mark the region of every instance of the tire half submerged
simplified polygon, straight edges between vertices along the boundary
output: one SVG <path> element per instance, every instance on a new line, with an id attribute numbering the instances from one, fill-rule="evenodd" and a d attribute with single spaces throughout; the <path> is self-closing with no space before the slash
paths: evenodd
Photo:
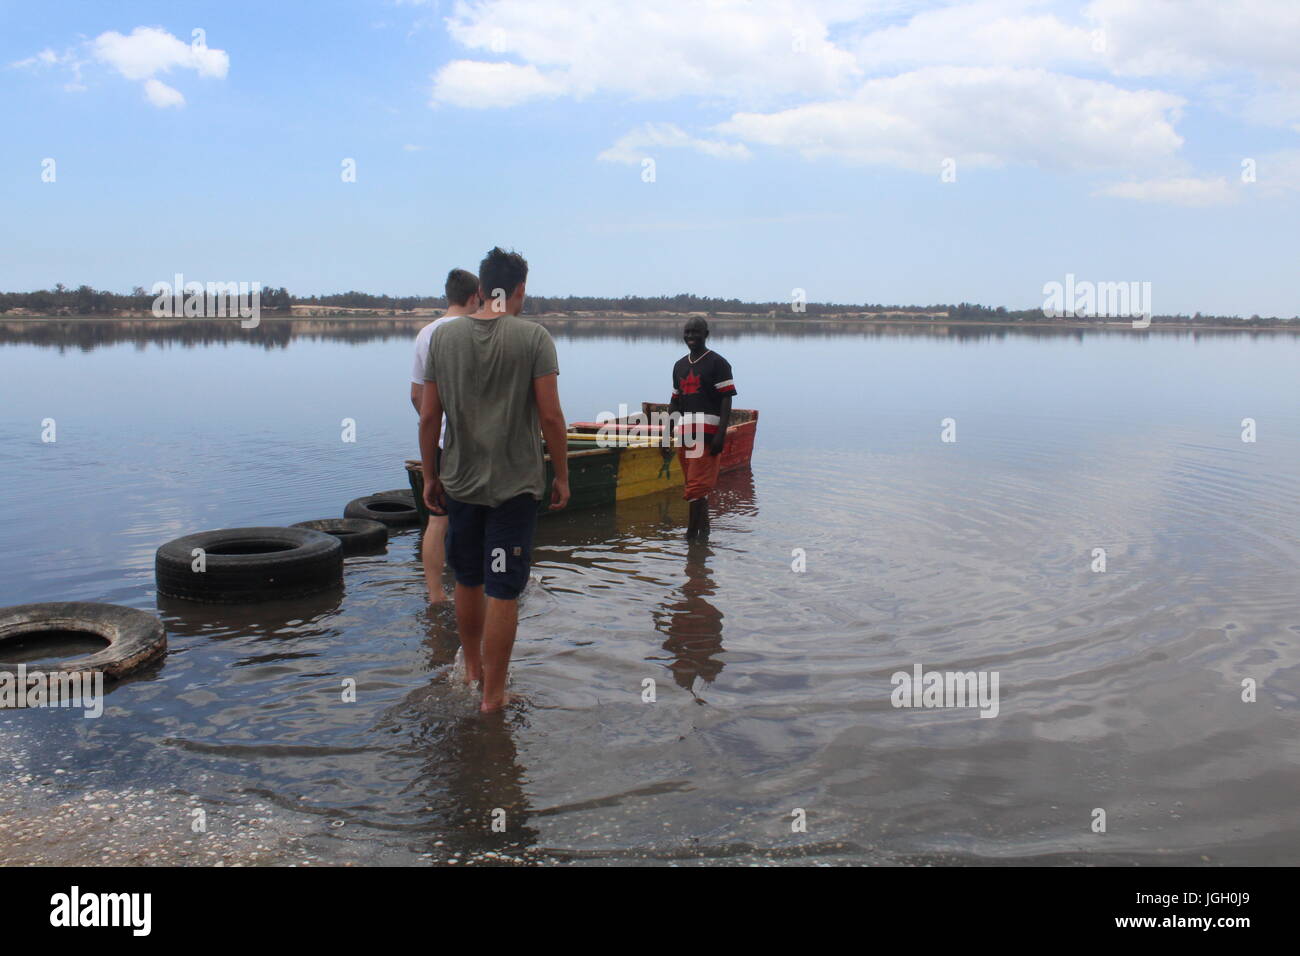
<path id="1" fill-rule="evenodd" d="M 349 502 L 344 511 L 344 517 L 378 521 L 389 527 L 405 527 L 419 524 L 420 516 L 412 495 L 409 491 L 404 494 L 388 493 L 365 496 Z"/>
<path id="2" fill-rule="evenodd" d="M 285 527 L 250 527 L 201 532 L 178 538 L 161 546 L 156 552 L 155 569 L 159 594 L 203 603 L 241 603 L 293 598 L 342 586 L 343 548 L 339 538 L 319 531 Z"/>
<path id="3" fill-rule="evenodd" d="M 19 641 L 37 638 L 46 633 L 73 632 L 87 633 L 107 641 L 107 647 L 88 655 L 43 665 L 26 665 L 29 673 L 39 670 L 45 673 L 102 673 L 108 678 L 117 679 L 134 671 L 166 653 L 167 644 L 164 626 L 158 616 L 136 609 L 117 605 L 87 602 L 54 602 L 13 606 L 0 608 L 0 671 L 16 673 L 17 665 L 5 662 L 6 648 Z"/>
<path id="4" fill-rule="evenodd" d="M 296 523 L 290 527 L 317 531 L 338 537 L 342 545 L 344 558 L 362 554 L 372 554 L 382 550 L 386 545 L 388 538 L 388 527 L 381 522 L 368 519 L 354 518 L 327 518 Z"/>

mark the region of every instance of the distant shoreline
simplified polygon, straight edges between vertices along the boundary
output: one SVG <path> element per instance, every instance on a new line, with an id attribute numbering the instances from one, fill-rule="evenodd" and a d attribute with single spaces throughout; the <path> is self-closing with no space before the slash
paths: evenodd
<path id="1" fill-rule="evenodd" d="M 1152 321 L 1147 328 L 1134 329 L 1130 320 L 1071 321 L 1067 320 L 1017 321 L 950 320 L 941 313 L 858 313 L 792 316 L 752 315 L 702 312 L 668 313 L 571 312 L 563 313 L 525 313 L 523 317 L 548 325 L 587 324 L 617 328 L 638 325 L 678 324 L 693 316 L 705 317 L 710 322 L 758 327 L 775 324 L 786 326 L 838 325 L 848 328 L 906 326 L 929 328 L 957 327 L 970 328 L 1025 328 L 1091 331 L 1223 331 L 1244 332 L 1273 331 L 1300 333 L 1300 321 L 1282 320 L 1268 324 L 1234 325 Z M 440 310 L 428 310 L 394 315 L 359 309 L 316 314 L 269 312 L 260 316 L 260 324 L 305 323 L 376 325 L 383 323 L 417 326 L 426 324 L 442 314 Z M 238 322 L 238 318 L 159 318 L 144 314 L 100 315 L 46 315 L 2 313 L 0 323 L 44 324 L 49 323 L 108 323 L 176 326 L 207 322 Z"/>

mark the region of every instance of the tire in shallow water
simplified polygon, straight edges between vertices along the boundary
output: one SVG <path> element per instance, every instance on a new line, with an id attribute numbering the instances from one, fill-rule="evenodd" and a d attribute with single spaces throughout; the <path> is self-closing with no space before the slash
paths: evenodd
<path id="1" fill-rule="evenodd" d="M 391 528 L 411 526 L 419 523 L 419 513 L 415 505 L 413 495 L 408 491 L 405 495 L 389 494 L 371 495 L 355 499 L 345 507 L 344 516 L 348 518 L 359 518 L 378 521 Z"/>
<path id="2" fill-rule="evenodd" d="M 283 527 L 250 527 L 202 532 L 188 535 L 164 544 L 156 551 L 155 568 L 159 594 L 203 603 L 240 603 L 293 598 L 342 586 L 343 548 L 340 538 L 315 530 Z M 204 570 L 195 570 L 198 559 L 194 549 L 202 549 Z"/>
<path id="3" fill-rule="evenodd" d="M 48 635 L 75 633 L 92 635 L 108 642 L 106 648 L 84 656 L 53 662 L 49 666 L 27 665 L 27 672 L 41 671 L 45 673 L 102 673 L 109 678 L 120 678 L 164 654 L 167 646 L 164 626 L 158 617 L 137 609 L 108 604 L 83 602 L 57 602 L 23 605 L 0 608 L 0 671 L 15 673 L 18 665 L 5 662 L 6 652 L 17 645 Z"/>
<path id="4" fill-rule="evenodd" d="M 368 519 L 348 518 L 328 518 L 296 523 L 290 527 L 312 530 L 333 535 L 339 538 L 342 545 L 344 558 L 360 554 L 371 554 L 384 548 L 388 538 L 388 527 L 381 522 Z"/>

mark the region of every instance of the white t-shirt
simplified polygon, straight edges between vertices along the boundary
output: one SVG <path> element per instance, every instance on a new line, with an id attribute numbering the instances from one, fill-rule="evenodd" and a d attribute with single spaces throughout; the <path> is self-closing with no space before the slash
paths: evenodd
<path id="1" fill-rule="evenodd" d="M 412 383 L 423 386 L 428 362 L 429 350 L 433 333 L 437 327 L 461 316 L 444 316 L 423 327 L 416 336 L 414 350 L 414 360 L 411 379 Z M 444 413 L 439 442 L 439 448 L 445 447 L 447 420 Z"/>

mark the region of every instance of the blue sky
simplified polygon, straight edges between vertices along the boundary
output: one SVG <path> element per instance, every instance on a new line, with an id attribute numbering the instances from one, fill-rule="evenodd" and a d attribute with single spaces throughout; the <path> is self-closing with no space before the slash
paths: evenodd
<path id="1" fill-rule="evenodd" d="M 492 244 L 517 248 L 531 260 L 530 290 L 538 294 L 695 294 L 784 301 L 799 287 L 814 301 L 922 304 L 963 300 L 1025 308 L 1041 306 L 1043 285 L 1071 274 L 1085 281 L 1151 281 L 1154 310 L 1295 316 L 1300 178 L 1300 5 L 1291 0 L 1149 0 L 914 2 L 907 0 L 765 0 L 639 4 L 580 0 L 449 2 L 43 2 L 0 2 L 0 290 L 86 284 L 119 290 L 172 278 L 275 283 L 300 294 L 348 290 L 436 295 L 448 267 L 473 267 Z M 342 181 L 342 162 L 356 160 L 356 182 Z M 54 182 L 41 181 L 45 159 L 54 159 Z"/>

